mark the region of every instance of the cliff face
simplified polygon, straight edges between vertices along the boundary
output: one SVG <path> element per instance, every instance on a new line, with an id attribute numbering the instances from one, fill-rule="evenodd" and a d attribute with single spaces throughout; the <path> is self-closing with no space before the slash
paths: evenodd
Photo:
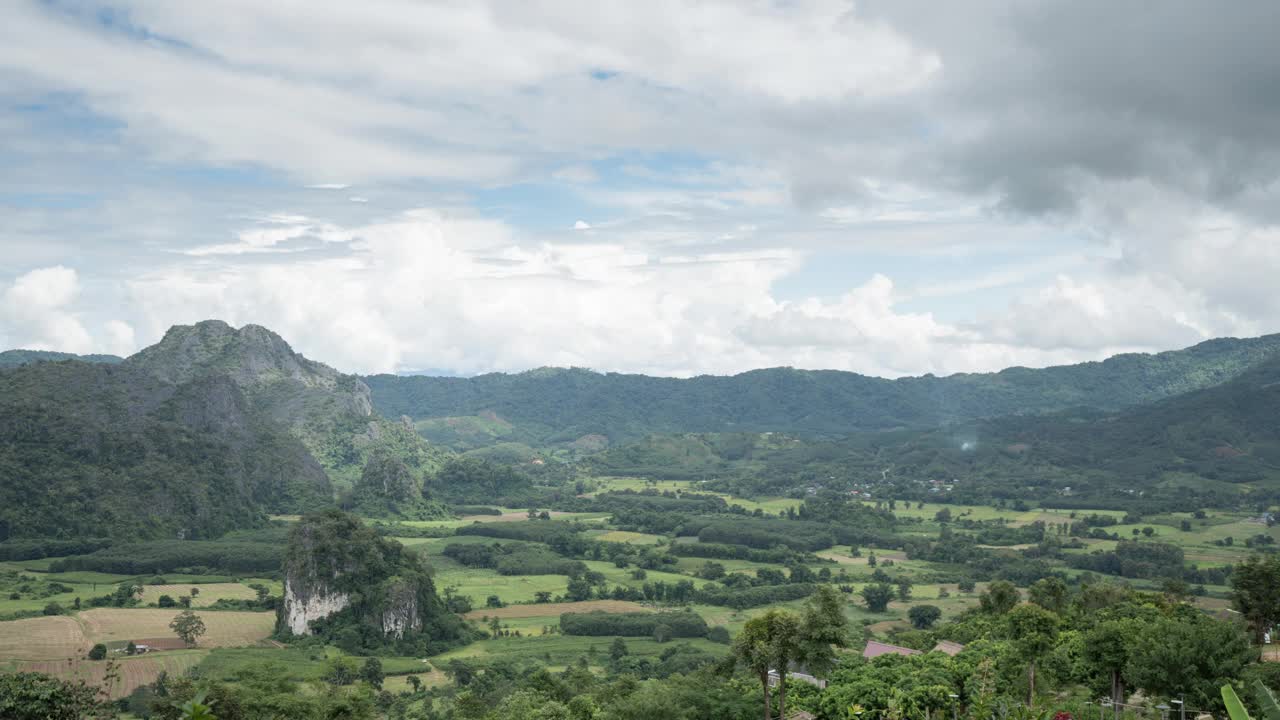
<path id="1" fill-rule="evenodd" d="M 330 591 L 327 587 L 317 584 L 310 584 L 301 579 L 287 578 L 285 584 L 285 590 L 282 622 L 293 635 L 302 636 L 312 634 L 311 622 L 326 619 L 348 607 L 351 597 L 344 593 Z"/>
<path id="2" fill-rule="evenodd" d="M 422 627 L 421 611 L 418 601 L 420 589 L 417 584 L 405 581 L 396 581 L 388 588 L 387 599 L 387 608 L 382 612 L 381 623 L 383 633 L 401 639 L 408 632 L 418 632 Z"/>

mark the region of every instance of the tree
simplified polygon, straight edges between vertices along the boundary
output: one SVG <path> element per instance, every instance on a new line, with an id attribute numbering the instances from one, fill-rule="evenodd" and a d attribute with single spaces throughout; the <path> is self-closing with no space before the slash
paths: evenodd
<path id="1" fill-rule="evenodd" d="M 1123 673 L 1127 665 L 1133 640 L 1138 635 L 1138 623 L 1133 620 L 1107 620 L 1096 625 L 1087 632 L 1084 637 L 1082 658 L 1090 673 L 1100 678 L 1104 677 L 1109 680 L 1110 697 L 1114 703 L 1124 702 L 1126 677 Z"/>
<path id="2" fill-rule="evenodd" d="M 1184 532 L 1188 532 L 1192 530 L 1192 524 L 1190 520 L 1184 519 L 1180 523 L 1180 530 Z"/>
<path id="3" fill-rule="evenodd" d="M 764 706 L 764 720 L 772 720 L 769 678 L 772 660 L 770 649 L 770 637 L 772 633 L 771 620 L 772 615 L 780 611 L 770 610 L 764 614 L 748 621 L 732 643 L 732 655 L 736 663 L 743 666 L 758 678 L 762 686 Z"/>
<path id="4" fill-rule="evenodd" d="M 931 628 L 941 616 L 941 610 L 937 606 L 931 605 L 917 605 L 910 608 L 908 612 L 908 616 L 913 627 L 923 630 Z"/>
<path id="5" fill-rule="evenodd" d="M 990 584 L 985 592 L 981 594 L 979 600 L 981 610 L 989 614 L 1000 615 L 1008 612 L 1014 608 L 1020 600 L 1019 590 L 1010 581 L 997 581 Z"/>
<path id="6" fill-rule="evenodd" d="M 420 678 L 416 675 L 409 675 L 407 678 L 408 683 L 412 686 L 412 692 L 416 694 L 421 691 L 421 682 Z"/>
<path id="7" fill-rule="evenodd" d="M 43 615 L 49 616 L 60 615 L 64 613 L 63 607 L 59 604 L 55 602 L 49 602 L 42 610 Z"/>
<path id="8" fill-rule="evenodd" d="M 322 677 L 328 684 L 335 686 L 343 686 L 350 685 L 355 682 L 357 675 L 356 668 L 353 661 L 346 657 L 338 657 L 330 660 L 327 665 Z"/>
<path id="9" fill-rule="evenodd" d="M 192 587 L 189 593 L 191 597 L 198 597 L 200 591 L 198 587 Z"/>
<path id="10" fill-rule="evenodd" d="M 1213 620 L 1192 609 L 1184 608 L 1176 617 L 1164 618 L 1145 624 L 1137 637 L 1129 639 L 1133 646 L 1125 673 L 1150 696 L 1170 696 L 1185 692 L 1187 702 L 1195 707 L 1220 706 L 1221 696 L 1217 689 L 1238 677 L 1243 668 L 1256 658 L 1256 651 L 1251 648 L 1247 636 L 1230 623 Z"/>
<path id="11" fill-rule="evenodd" d="M 585 601 L 591 599 L 592 585 L 584 576 L 579 575 L 570 578 L 566 592 L 566 598 L 570 601 Z"/>
<path id="12" fill-rule="evenodd" d="M 364 662 L 360 671 L 360 678 L 371 686 L 377 689 L 381 689 L 383 684 L 384 676 L 382 665 L 379 659 L 375 657 L 368 657 Z"/>
<path id="13" fill-rule="evenodd" d="M 714 581 L 723 578 L 727 572 L 723 564 L 711 561 L 706 561 L 698 571 L 698 576 L 703 579 Z"/>
<path id="14" fill-rule="evenodd" d="M 1058 619 L 1055 614 L 1039 606 L 1031 604 L 1017 606 L 1008 612 L 1009 631 L 1015 649 L 1022 660 L 1028 664 L 1028 706 L 1034 705 L 1037 660 L 1051 650 L 1058 633 Z"/>
<path id="15" fill-rule="evenodd" d="M 132 656 L 138 654 L 138 649 L 134 641 L 130 640 L 126 648 L 126 655 Z"/>
<path id="16" fill-rule="evenodd" d="M 102 660 L 106 657 L 107 649 L 105 645 L 99 642 L 92 647 L 88 654 L 88 659 L 93 660 Z"/>
<path id="17" fill-rule="evenodd" d="M 942 523 L 949 523 L 952 519 L 952 514 L 950 508 L 943 508 L 935 513 L 935 521 Z"/>
<path id="18" fill-rule="evenodd" d="M 191 596 L 184 595 L 178 598 L 178 603 L 181 607 L 186 608 L 190 608 L 192 600 Z"/>
<path id="19" fill-rule="evenodd" d="M 189 609 L 178 614 L 170 623 L 170 627 L 179 638 L 189 647 L 195 647 L 199 637 L 205 634 L 206 626 L 201 618 Z"/>
<path id="20" fill-rule="evenodd" d="M 844 601 L 839 592 L 829 585 L 819 585 L 805 603 L 801 612 L 800 660 L 813 674 L 826 675 L 836 663 L 836 649 L 848 646 L 848 621 L 844 611 Z"/>
<path id="21" fill-rule="evenodd" d="M 912 581 L 907 577 L 903 576 L 896 579 L 897 593 L 898 600 L 905 603 L 911 599 Z"/>
<path id="22" fill-rule="evenodd" d="M 610 659 L 614 664 L 618 663 L 621 659 L 629 654 L 629 650 L 624 640 L 620 637 L 616 637 L 611 644 L 610 651 Z"/>
<path id="23" fill-rule="evenodd" d="M 1232 604 L 1242 615 L 1253 630 L 1256 642 L 1261 644 L 1265 630 L 1280 620 L 1280 555 L 1266 555 L 1254 554 L 1234 568 L 1230 576 Z"/>
<path id="24" fill-rule="evenodd" d="M 660 623 L 654 627 L 653 634 L 654 641 L 660 643 L 664 643 L 670 640 L 672 631 L 669 625 Z"/>
<path id="25" fill-rule="evenodd" d="M 961 580 L 957 583 L 957 591 L 965 593 L 969 593 L 973 592 L 976 586 L 974 580 L 966 578 Z"/>
<path id="26" fill-rule="evenodd" d="M 1054 613 L 1061 613 L 1066 608 L 1069 591 L 1063 580 L 1057 577 L 1047 577 L 1037 581 L 1030 587 L 1029 596 L 1031 602 Z"/>
<path id="27" fill-rule="evenodd" d="M 161 594 L 157 600 L 158 607 L 163 608 L 168 608 L 175 607 L 177 603 L 172 596 L 165 594 Z"/>
<path id="28" fill-rule="evenodd" d="M 1142 534 L 1147 537 L 1152 537 L 1155 533 L 1154 528 L 1150 526 L 1146 526 L 1142 528 Z"/>
<path id="29" fill-rule="evenodd" d="M 549 591 L 537 591 L 535 594 L 535 602 L 540 604 L 544 603 L 548 603 L 551 601 L 552 593 Z"/>
<path id="30" fill-rule="evenodd" d="M 887 609 L 888 605 L 894 596 L 894 591 L 892 587 L 886 583 L 876 583 L 865 586 L 860 593 L 869 611 L 874 612 L 883 612 Z"/>
<path id="31" fill-rule="evenodd" d="M 8 720 L 76 720 L 100 717 L 104 708 L 98 700 L 96 688 L 80 683 L 74 683 L 57 679 L 41 673 L 20 672 L 9 674 L 0 674 L 0 716 Z"/>
<path id="32" fill-rule="evenodd" d="M 867 565 L 873 568 L 877 566 L 877 560 L 874 551 L 868 553 Z"/>

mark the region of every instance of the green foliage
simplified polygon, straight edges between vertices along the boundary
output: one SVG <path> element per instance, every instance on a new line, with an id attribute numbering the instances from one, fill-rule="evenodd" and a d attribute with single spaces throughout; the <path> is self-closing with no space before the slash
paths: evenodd
<path id="1" fill-rule="evenodd" d="M 1259 680 L 1255 679 L 1252 686 L 1256 700 L 1265 720 L 1280 720 L 1280 705 L 1271 689 L 1269 688 Z"/>
<path id="2" fill-rule="evenodd" d="M 1280 555 L 1274 554 L 1265 555 L 1254 554 L 1235 567 L 1231 575 L 1231 601 L 1236 610 L 1241 613 L 1254 631 L 1256 639 L 1260 640 L 1265 629 L 1280 621 Z"/>
<path id="3" fill-rule="evenodd" d="M 1251 720 L 1250 716 L 1234 690 L 1230 685 L 1223 685 L 1221 688 L 1221 695 L 1229 716 L 1231 720 Z"/>
<path id="4" fill-rule="evenodd" d="M 941 609 L 936 606 L 924 604 L 925 605 L 915 605 L 910 608 L 908 612 L 908 617 L 913 627 L 924 630 L 932 627 L 938 620 L 941 616 Z"/>
<path id="5" fill-rule="evenodd" d="M 666 636 L 670 638 L 698 638 L 707 636 L 709 631 L 706 621 L 699 615 L 692 612 L 636 613 L 613 613 L 596 611 L 587 613 L 564 613 L 559 618 L 560 631 L 567 635 L 652 637 L 659 626 L 666 627 Z"/>
<path id="6" fill-rule="evenodd" d="M 782 368 L 758 370 L 731 377 L 666 378 L 597 373 L 586 370 L 542 369 L 513 375 L 493 374 L 464 379 L 380 375 L 366 378 L 376 408 L 386 415 L 418 418 L 475 416 L 491 412 L 513 426 L 504 438 L 540 444 L 572 440 L 590 434 L 606 435 L 613 443 L 641 438 L 649 434 L 724 431 L 843 433 L 853 429 L 880 430 L 904 427 L 928 427 L 992 416 L 1043 412 L 1081 406 L 1117 409 L 1204 388 L 1231 379 L 1280 348 L 1280 338 L 1271 336 L 1250 340 L 1213 340 L 1186 350 L 1155 355 L 1121 355 L 1103 362 L 1035 370 L 1015 368 L 996 373 L 884 380 L 838 371 L 805 371 Z M 733 458 L 743 451 L 732 445 L 720 450 L 720 457 Z"/>
<path id="7" fill-rule="evenodd" d="M 895 596 L 894 588 L 887 583 L 874 583 L 864 586 L 860 593 L 869 611 L 874 612 L 885 612 L 889 604 Z"/>
<path id="8" fill-rule="evenodd" d="M 91 648 L 88 654 L 88 659 L 93 660 L 102 660 L 106 658 L 107 653 L 107 649 L 105 645 L 101 643 L 97 643 Z"/>
<path id="9" fill-rule="evenodd" d="M 137 542 L 115 545 L 90 554 L 70 557 L 53 562 L 49 568 L 54 572 L 79 571 L 93 571 L 125 575 L 137 575 L 161 572 L 175 572 L 203 574 L 213 571 L 240 574 L 272 572 L 279 570 L 283 557 L 282 537 L 271 535 L 258 540 L 166 541 Z"/>
<path id="10" fill-rule="evenodd" d="M 67 682 L 39 673 L 22 672 L 9 674 L 0 674 L 0 717 L 10 720 L 80 720 L 84 718 L 99 717 L 105 710 L 97 696 L 97 689 L 78 683 Z"/>
<path id="11" fill-rule="evenodd" d="M 189 647 L 194 647 L 200 636 L 205 635 L 206 627 L 202 619 L 189 609 L 176 615 L 168 627 Z"/>

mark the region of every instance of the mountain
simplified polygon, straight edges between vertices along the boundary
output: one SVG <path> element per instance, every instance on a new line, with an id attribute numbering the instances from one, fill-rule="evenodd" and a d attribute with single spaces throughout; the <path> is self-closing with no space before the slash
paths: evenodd
<path id="1" fill-rule="evenodd" d="M 540 444 L 567 443 L 599 435 L 613 443 L 635 441 L 651 433 L 770 431 L 823 435 L 908 428 L 921 429 L 987 417 L 1047 413 L 1080 406 L 1112 411 L 1223 383 L 1280 350 L 1280 334 L 1257 338 L 1212 340 L 1186 349 L 1155 354 L 1124 354 L 1099 362 L 1039 369 L 1011 368 L 997 373 L 912 377 L 891 380 L 838 371 L 809 371 L 784 368 L 757 370 L 733 376 L 704 376 L 682 379 L 594 372 L 580 369 L 542 369 L 516 374 L 489 374 L 471 378 L 374 376 L 363 378 L 371 389 L 374 408 L 385 414 L 410 416 L 427 438 L 463 449 L 506 441 Z"/>
<path id="2" fill-rule="evenodd" d="M 16 367 L 33 363 L 66 360 L 79 360 L 84 362 L 114 364 L 122 362 L 123 358 L 113 355 L 98 354 L 82 355 L 61 352 L 34 350 L 15 349 L 0 352 L 0 368 Z"/>
<path id="3" fill-rule="evenodd" d="M 257 416 L 241 389 L 225 377 L 209 376 L 178 385 L 164 382 L 134 366 L 72 362 L 38 363 L 0 373 L 0 540 L 9 537 L 216 537 L 229 530 L 264 523 L 264 512 L 282 512 L 326 505 L 333 500 L 329 478 L 301 444 L 278 426 Z"/>
<path id="4" fill-rule="evenodd" d="M 1004 498 L 1051 506 L 1157 510 L 1266 505 L 1280 500 L 1280 356 L 1265 360 L 1225 383 L 1119 411 L 1078 408 L 1045 415 L 992 418 L 922 431 L 860 432 L 836 439 L 804 438 L 785 434 L 727 433 L 654 435 L 636 443 L 612 449 L 588 459 L 594 473 L 704 479 L 731 484 L 739 492 L 785 492 L 816 485 L 869 489 L 880 497 L 949 499 L 953 501 L 985 503 Z"/>
<path id="5" fill-rule="evenodd" d="M 373 413 L 366 384 L 298 354 L 277 334 L 253 324 L 237 329 L 218 320 L 171 328 L 160 342 L 116 364 L 79 361 L 39 362 L 0 369 L 0 537 L 215 537 L 231 529 L 261 525 L 267 513 L 297 513 L 333 505 L 336 490 L 349 490 L 365 477 L 361 502 L 395 514 L 401 499 L 417 518 L 443 509 L 421 499 L 421 485 L 449 453 L 429 445 L 407 422 L 387 420 Z"/>
<path id="6" fill-rule="evenodd" d="M 239 387 L 259 415 L 287 428 L 310 452 L 340 488 L 355 486 L 371 457 L 386 455 L 397 457 L 419 476 L 441 465 L 446 454 L 425 442 L 407 421 L 391 421 L 374 413 L 368 386 L 356 376 L 341 374 L 332 368 L 299 355 L 278 334 L 255 324 L 236 329 L 221 321 L 211 320 L 188 326 L 173 326 L 156 345 L 143 349 L 123 362 L 126 366 L 142 370 L 167 383 L 180 384 L 207 377 L 226 377 Z"/>

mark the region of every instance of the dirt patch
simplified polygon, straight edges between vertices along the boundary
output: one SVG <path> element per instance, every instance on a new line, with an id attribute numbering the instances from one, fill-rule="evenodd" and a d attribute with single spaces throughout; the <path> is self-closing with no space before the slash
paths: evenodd
<path id="1" fill-rule="evenodd" d="M 578 602 L 513 605 L 503 608 L 493 608 L 473 610 L 465 615 L 465 619 L 478 619 L 483 617 L 514 618 L 557 616 L 566 612 L 590 612 L 594 611 L 617 612 L 653 612 L 652 608 L 631 601 L 598 600 Z"/>

